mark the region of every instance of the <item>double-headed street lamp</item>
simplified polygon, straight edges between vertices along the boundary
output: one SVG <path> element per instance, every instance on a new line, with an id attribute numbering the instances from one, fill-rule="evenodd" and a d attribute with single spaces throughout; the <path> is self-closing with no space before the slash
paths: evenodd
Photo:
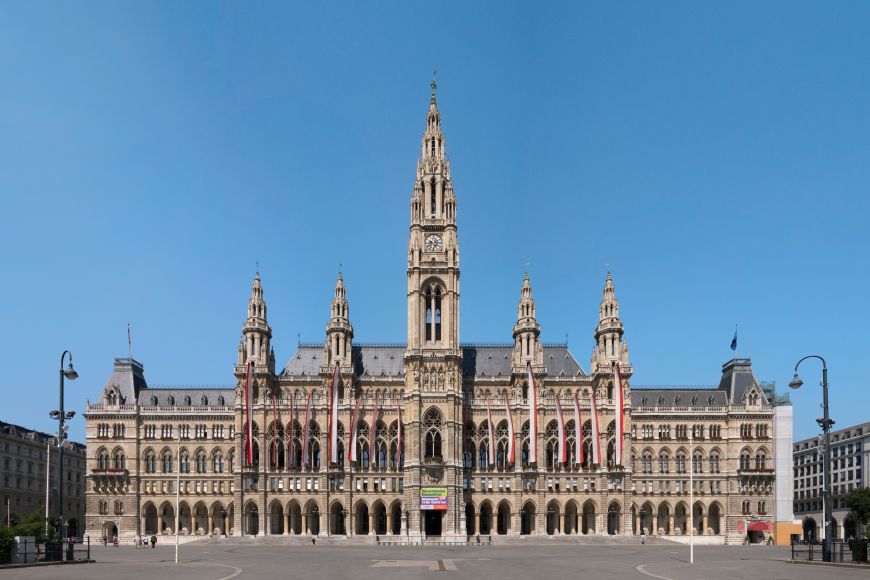
<path id="1" fill-rule="evenodd" d="M 63 511 L 62 507 L 63 493 L 63 458 L 64 442 L 67 436 L 66 433 L 68 428 L 65 424 L 66 419 L 72 419 L 75 415 L 75 411 L 64 411 L 64 382 L 65 378 L 71 380 L 78 378 L 78 373 L 74 370 L 72 362 L 72 355 L 70 351 L 66 350 L 62 353 L 59 374 L 59 409 L 51 411 L 49 414 L 51 418 L 58 420 L 58 431 L 57 438 L 59 450 L 58 460 L 58 536 L 62 537 L 63 533 Z M 63 365 L 66 355 L 69 355 L 68 367 L 65 370 Z"/>
<path id="2" fill-rule="evenodd" d="M 831 475 L 831 448 L 830 431 L 835 422 L 829 416 L 827 368 L 825 359 L 818 355 L 809 355 L 800 359 L 795 366 L 794 376 L 788 387 L 797 389 L 804 385 L 797 372 L 800 364 L 805 360 L 812 358 L 820 360 L 822 364 L 823 417 L 815 420 L 823 430 L 824 436 L 823 483 L 824 523 L 825 537 L 822 544 L 823 561 L 831 562 L 832 518 Z"/>

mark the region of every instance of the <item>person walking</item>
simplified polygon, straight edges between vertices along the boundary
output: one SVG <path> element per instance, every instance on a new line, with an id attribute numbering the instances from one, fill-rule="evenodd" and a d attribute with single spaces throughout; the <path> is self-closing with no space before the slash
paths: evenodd
<path id="1" fill-rule="evenodd" d="M 645 545 L 647 540 L 647 537 L 645 533 L 643 533 L 641 537 L 641 541 L 642 545 Z"/>
<path id="2" fill-rule="evenodd" d="M 151 546 L 153 550 L 156 546 L 157 541 L 157 537 L 156 535 L 152 535 L 151 538 Z"/>
<path id="3" fill-rule="evenodd" d="M 107 547 L 108 539 L 107 535 L 103 534 L 105 535 L 102 538 L 102 542 L 104 547 Z"/>
<path id="4" fill-rule="evenodd" d="M 134 544 L 136 549 L 138 550 L 140 547 L 140 537 L 138 533 L 134 535 Z"/>

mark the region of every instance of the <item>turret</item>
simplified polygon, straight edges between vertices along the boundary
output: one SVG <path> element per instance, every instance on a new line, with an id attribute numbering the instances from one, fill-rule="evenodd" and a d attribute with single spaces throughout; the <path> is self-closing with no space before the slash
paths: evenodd
<path id="1" fill-rule="evenodd" d="M 335 293 L 331 306 L 331 316 L 326 328 L 327 337 L 324 347 L 324 360 L 327 366 L 331 368 L 337 360 L 343 367 L 351 364 L 353 328 L 349 320 L 349 308 L 345 293 L 345 288 L 341 272 L 339 272 L 335 288 Z"/>
<path id="2" fill-rule="evenodd" d="M 513 367 L 525 367 L 528 360 L 535 367 L 543 366 L 543 346 L 540 340 L 540 326 L 536 319 L 536 309 L 528 274 L 524 276 L 518 308 L 518 316 L 513 331 L 513 335 L 515 343 L 513 354 Z"/>
<path id="3" fill-rule="evenodd" d="M 623 324 L 619 317 L 619 305 L 615 293 L 612 277 L 608 271 L 603 296 L 600 306 L 599 321 L 595 331 L 596 346 L 593 350 L 591 365 L 591 373 L 599 370 L 603 372 L 610 372 L 613 363 L 618 362 L 623 366 L 628 366 L 628 344 L 623 340 L 624 328 Z"/>
<path id="4" fill-rule="evenodd" d="M 248 314 L 247 319 L 243 326 L 243 335 L 239 347 L 239 364 L 245 364 L 250 361 L 254 361 L 257 366 L 264 366 L 274 373 L 274 354 L 271 347 L 272 330 L 267 321 L 267 308 L 264 298 L 258 269 L 250 292 L 251 296 L 248 302 Z"/>

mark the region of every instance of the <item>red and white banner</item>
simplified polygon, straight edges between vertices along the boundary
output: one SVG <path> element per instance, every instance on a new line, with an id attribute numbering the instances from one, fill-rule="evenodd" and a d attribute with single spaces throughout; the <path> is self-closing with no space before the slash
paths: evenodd
<path id="1" fill-rule="evenodd" d="M 303 447 L 302 448 L 302 465 L 309 465 L 309 429 L 310 411 L 312 394 L 309 393 L 306 407 L 305 418 L 302 428 Z"/>
<path id="2" fill-rule="evenodd" d="M 396 452 L 397 454 L 396 461 L 397 467 L 402 467 L 402 455 L 403 451 L 402 446 L 402 430 L 403 432 L 401 409 L 400 403 L 397 401 L 398 428 L 397 431 L 397 448 Z"/>
<path id="3" fill-rule="evenodd" d="M 340 366 L 338 361 L 336 361 L 330 392 L 329 404 L 330 408 L 329 423 L 329 442 L 330 464 L 338 464 L 338 416 L 339 394 L 340 372 Z"/>
<path id="4" fill-rule="evenodd" d="M 495 463 L 495 456 L 494 429 L 489 401 L 488 397 L 486 401 L 487 411 L 488 439 L 488 445 L 487 449 L 488 457 L 488 465 L 493 466 Z"/>
<path id="5" fill-rule="evenodd" d="M 555 397 L 557 415 L 558 435 L 558 457 L 557 461 L 562 464 L 567 463 L 567 450 L 566 439 L 565 424 L 560 401 L 560 395 L 557 393 Z"/>
<path id="6" fill-rule="evenodd" d="M 508 423 L 509 438 L 508 443 L 508 448 L 506 462 L 507 465 L 513 465 L 515 461 L 514 436 L 514 429 L 511 410 L 510 408 L 509 397 L 506 397 L 505 402 L 505 407 Z"/>
<path id="7" fill-rule="evenodd" d="M 357 449 L 358 428 L 359 418 L 358 413 L 362 397 L 361 396 L 356 399 L 354 408 L 351 417 L 351 425 L 349 443 L 349 461 L 353 462 L 358 460 Z"/>
<path id="8" fill-rule="evenodd" d="M 616 442 L 615 448 L 614 465 L 622 466 L 622 457 L 624 433 L 624 393 L 619 362 L 614 363 L 614 376 L 615 396 L 614 400 L 615 412 L 615 428 Z"/>
<path id="9" fill-rule="evenodd" d="M 272 395 L 273 419 L 273 430 L 272 453 L 272 463 L 277 469 L 277 449 L 279 444 L 277 434 L 278 421 L 277 417 L 276 404 L 276 397 L 274 393 Z"/>
<path id="10" fill-rule="evenodd" d="M 253 464 L 253 454 L 252 450 L 253 432 L 252 426 L 253 422 L 252 411 L 252 406 L 253 370 L 253 362 L 249 362 L 246 369 L 245 390 L 245 411 L 246 423 L 245 430 L 246 440 L 245 453 L 246 465 L 249 466 Z"/>
<path id="11" fill-rule="evenodd" d="M 536 463 L 537 420 L 537 391 L 530 361 L 527 362 L 528 374 L 528 394 L 529 416 L 529 455 L 528 462 L 531 464 Z"/>
<path id="12" fill-rule="evenodd" d="M 600 441 L 597 405 L 594 391 L 593 389 L 591 396 L 591 412 L 592 460 L 592 464 L 597 465 L 601 465 L 600 456 Z"/>
<path id="13" fill-rule="evenodd" d="M 584 458 L 584 452 L 583 447 L 584 445 L 582 425 L 578 395 L 575 394 L 574 401 L 575 431 L 575 455 L 574 460 L 576 465 L 582 465 Z"/>
<path id="14" fill-rule="evenodd" d="M 378 413 L 378 400 L 377 393 L 375 393 L 372 418 L 370 430 L 369 453 L 369 462 L 370 468 L 374 469 L 377 465 L 376 454 L 377 421 Z"/>
<path id="15" fill-rule="evenodd" d="M 289 417 L 290 415 L 289 426 L 290 424 L 289 433 L 286 435 L 289 441 L 288 452 L 288 459 L 286 462 L 287 465 L 293 467 L 300 467 L 294 462 L 296 461 L 295 450 L 295 427 L 294 402 L 296 393 L 294 391 L 290 396 Z"/>

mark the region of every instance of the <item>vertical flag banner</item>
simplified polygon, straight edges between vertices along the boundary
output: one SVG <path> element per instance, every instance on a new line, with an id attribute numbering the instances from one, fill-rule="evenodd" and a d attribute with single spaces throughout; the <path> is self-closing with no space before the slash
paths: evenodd
<path id="1" fill-rule="evenodd" d="M 247 368 L 245 383 L 245 391 L 246 435 L 246 442 L 245 453 L 246 465 L 250 465 L 253 463 L 252 448 L 253 433 L 252 432 L 252 403 L 251 399 L 252 391 L 252 378 L 253 362 L 249 362 Z"/>
<path id="2" fill-rule="evenodd" d="M 494 451 L 495 447 L 494 438 L 494 425 L 493 427 L 489 398 L 486 399 L 487 413 L 488 435 L 488 446 L 487 450 L 488 456 L 488 465 L 492 466 L 495 462 L 495 455 Z"/>
<path id="3" fill-rule="evenodd" d="M 506 397 L 505 402 L 505 408 L 507 416 L 509 436 L 506 464 L 509 465 L 513 465 L 515 461 L 514 438 L 514 430 L 511 410 L 510 408 L 509 397 Z"/>
<path id="4" fill-rule="evenodd" d="M 349 460 L 353 462 L 358 460 L 357 452 L 356 451 L 357 445 L 358 429 L 359 415 L 358 415 L 360 404 L 362 398 L 361 396 L 356 399 L 355 405 L 351 417 L 351 423 L 349 445 Z"/>
<path id="5" fill-rule="evenodd" d="M 312 394 L 309 391 L 304 422 L 302 428 L 303 445 L 302 450 L 302 464 L 304 465 L 308 464 L 309 446 L 309 429 L 310 411 Z"/>
<path id="6" fill-rule="evenodd" d="M 528 375 L 528 386 L 529 394 L 528 398 L 529 412 L 529 463 L 536 463 L 537 421 L 537 395 L 534 377 L 532 371 L 531 363 L 527 361 Z"/>
<path id="7" fill-rule="evenodd" d="M 330 393 L 329 403 L 330 407 L 329 426 L 329 441 L 330 463 L 334 464 L 338 464 L 338 414 L 339 394 L 340 372 L 340 366 L 338 361 L 336 361 Z"/>
<path id="8" fill-rule="evenodd" d="M 622 457 L 624 433 L 624 392 L 619 362 L 615 362 L 614 367 L 614 384 L 616 393 L 614 398 L 615 414 L 615 432 L 616 440 L 614 461 L 614 465 L 622 466 Z"/>
<path id="9" fill-rule="evenodd" d="M 371 468 L 377 467 L 376 452 L 376 438 L 377 428 L 378 406 L 378 399 L 377 394 L 375 392 L 373 408 L 372 421 L 370 431 L 369 454 L 369 464 Z"/>
<path id="10" fill-rule="evenodd" d="M 555 397 L 557 415 L 558 431 L 558 457 L 557 461 L 562 464 L 567 463 L 567 453 L 566 438 L 565 425 L 560 400 L 560 395 L 557 393 Z"/>
<path id="11" fill-rule="evenodd" d="M 402 422 L 401 407 L 399 402 L 397 400 L 398 431 L 397 429 L 397 454 L 396 461 L 397 467 L 401 467 L 402 463 Z"/>
<path id="12" fill-rule="evenodd" d="M 600 465 L 600 442 L 597 406 L 594 389 L 593 389 L 591 397 L 591 422 L 592 434 L 591 432 L 592 440 L 592 463 L 596 465 Z"/>
<path id="13" fill-rule="evenodd" d="M 583 435 L 581 418 L 579 400 L 577 394 L 575 394 L 574 403 L 575 427 L 575 464 L 579 466 L 583 463 L 584 457 L 583 442 Z"/>
<path id="14" fill-rule="evenodd" d="M 290 426 L 288 438 L 289 438 L 289 455 L 288 460 L 286 463 L 288 466 L 299 467 L 295 462 L 295 427 L 294 402 L 296 393 L 294 391 L 290 396 L 290 405 L 289 410 L 290 420 L 289 424 Z"/>

